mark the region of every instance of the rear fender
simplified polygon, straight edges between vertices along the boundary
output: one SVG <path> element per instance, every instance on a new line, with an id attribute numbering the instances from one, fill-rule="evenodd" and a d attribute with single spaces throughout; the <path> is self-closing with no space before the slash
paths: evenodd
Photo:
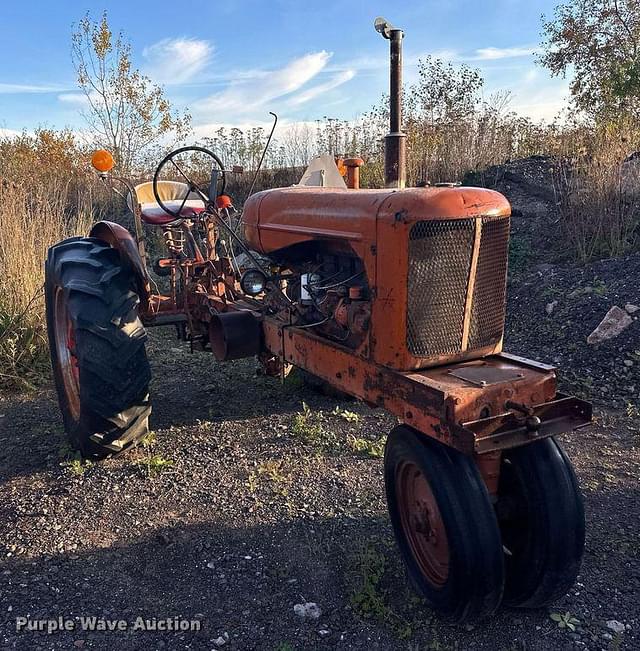
<path id="1" fill-rule="evenodd" d="M 120 225 L 109 221 L 102 221 L 95 223 L 88 236 L 99 239 L 108 244 L 119 252 L 123 266 L 129 270 L 134 276 L 137 290 L 140 298 L 142 311 L 148 310 L 150 294 L 150 285 L 145 264 L 139 252 L 134 239 L 127 229 Z"/>

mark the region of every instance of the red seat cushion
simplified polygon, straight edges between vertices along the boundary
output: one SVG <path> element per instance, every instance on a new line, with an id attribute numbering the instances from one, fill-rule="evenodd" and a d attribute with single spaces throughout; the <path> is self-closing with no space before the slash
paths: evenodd
<path id="1" fill-rule="evenodd" d="M 165 225 L 179 218 L 165 212 L 157 203 L 145 203 L 141 205 L 141 217 L 144 222 L 153 225 Z M 184 218 L 188 218 L 200 213 L 204 210 L 204 203 L 196 199 L 192 199 L 186 201 L 180 213 L 180 217 Z M 164 200 L 163 203 L 170 209 L 178 212 L 183 202 L 180 198 L 173 200 Z"/>

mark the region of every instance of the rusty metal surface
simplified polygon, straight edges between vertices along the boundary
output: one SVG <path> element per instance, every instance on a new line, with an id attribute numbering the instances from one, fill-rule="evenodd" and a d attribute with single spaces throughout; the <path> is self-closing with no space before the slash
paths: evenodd
<path id="1" fill-rule="evenodd" d="M 365 189 L 358 190 L 306 187 L 293 187 L 268 190 L 257 193 L 248 199 L 243 212 L 245 236 L 249 245 L 262 254 L 268 254 L 292 245 L 315 239 L 343 240 L 357 249 L 359 242 L 374 243 L 377 219 L 392 225 L 405 224 L 424 220 L 463 219 L 473 216 L 510 214 L 510 206 L 506 199 L 497 192 L 479 188 L 409 188 L 402 191 Z M 401 242 L 389 243 L 397 255 L 400 246 L 406 247 L 406 238 Z"/>
<path id="2" fill-rule="evenodd" d="M 250 311 L 240 310 L 219 313 L 212 315 L 209 325 L 209 342 L 213 353 L 218 361 L 224 361 L 249 357 L 256 355 L 261 351 L 261 335 L 260 320 Z"/>
<path id="3" fill-rule="evenodd" d="M 347 175 L 346 184 L 348 189 L 359 189 L 360 185 L 360 167 L 364 164 L 364 160 L 360 158 L 347 158 L 342 161 L 347 171 Z"/>
<path id="4" fill-rule="evenodd" d="M 470 365 L 458 367 L 449 371 L 450 375 L 464 380 L 476 386 L 485 387 L 506 382 L 510 382 L 521 379 L 523 375 L 522 371 L 516 368 L 503 368 L 488 364 L 483 364 L 479 365 Z"/>
<path id="5" fill-rule="evenodd" d="M 590 418 L 589 406 L 575 399 L 557 399 L 554 368 L 501 352 L 510 206 L 503 196 L 490 190 L 454 187 L 372 190 L 293 187 L 262 192 L 248 199 L 243 217 L 250 246 L 286 266 L 288 247 L 320 244 L 328 254 L 358 258 L 359 284 L 324 302 L 333 306 L 338 329 L 358 333 L 357 341 L 331 339 L 324 331 L 295 326 L 298 316 L 285 294 L 282 304 L 267 294 L 251 300 L 242 293 L 229 258 L 217 255 L 213 220 L 205 223 L 207 256 L 170 258 L 171 296 L 150 295 L 145 268 L 129 232 L 117 225 L 101 221 L 90 233 L 118 248 L 124 260 L 146 284 L 144 324 L 176 322 L 195 348 L 211 349 L 219 361 L 257 355 L 272 373 L 284 372 L 286 363 L 298 366 L 374 406 L 384 408 L 420 432 L 470 455 L 486 455 L 479 463 L 490 491 L 497 478 L 498 450 L 585 424 Z"/>
<path id="6" fill-rule="evenodd" d="M 590 423 L 592 419 L 592 407 L 590 403 L 577 398 L 557 394 L 554 400 L 541 404 L 532 406 L 532 413 L 540 422 L 536 430 L 527 425 L 527 419 L 518 416 L 511 412 L 503 414 L 490 418 L 464 423 L 461 428 L 473 434 L 475 439 L 475 451 L 479 454 L 515 447 L 529 443 L 534 440 L 557 435 L 580 428 Z"/>
<path id="7" fill-rule="evenodd" d="M 402 29 L 392 28 L 388 33 L 390 44 L 390 104 L 389 119 L 390 132 L 385 138 L 385 187 L 390 188 L 404 188 L 406 184 L 406 135 L 402 131 L 402 75 L 403 71 L 402 52 L 402 43 L 404 35 Z"/>
<path id="8" fill-rule="evenodd" d="M 385 186 L 388 188 L 396 188 L 401 189 L 405 187 L 406 181 L 406 134 L 399 132 L 391 132 L 385 136 Z"/>
<path id="9" fill-rule="evenodd" d="M 529 359 L 516 355 L 502 351 L 496 356 L 508 362 L 515 362 L 523 366 L 537 370 L 546 371 L 556 371 L 556 366 Z"/>
<path id="10" fill-rule="evenodd" d="M 395 469 L 395 484 L 399 517 L 401 525 L 414 558 L 426 580 L 436 588 L 441 588 L 447 581 L 451 561 L 449 543 L 446 530 L 438 504 L 428 481 L 418 464 L 409 459 L 403 459 Z"/>
<path id="11" fill-rule="evenodd" d="M 365 354 L 380 364 L 400 370 L 408 370 L 468 359 L 499 352 L 502 345 L 501 336 L 484 346 L 466 350 L 462 345 L 429 354 L 412 352 L 407 345 L 407 315 L 411 306 L 407 294 L 409 263 L 410 232 L 416 223 L 458 222 L 471 224 L 474 217 L 509 217 L 511 207 L 503 196 L 492 191 L 476 188 L 413 188 L 400 191 L 378 190 L 346 190 L 295 187 L 261 192 L 249 199 L 244 210 L 245 233 L 250 245 L 261 252 L 286 261 L 288 248 L 313 242 L 334 254 L 355 255 L 361 259 L 372 298 L 371 326 Z M 437 323 L 437 328 L 431 327 L 434 335 L 451 336 L 447 324 Z M 469 311 L 465 292 L 460 309 L 462 319 Z M 429 335 L 418 323 L 414 329 Z M 414 310 L 410 316 L 419 316 Z"/>
<path id="12" fill-rule="evenodd" d="M 556 394 L 556 379 L 554 371 L 539 371 L 514 362 L 507 362 L 498 356 L 490 356 L 481 360 L 460 364 L 448 365 L 427 369 L 411 374 L 409 376 L 443 391 L 448 398 L 448 420 L 457 423 L 467 422 L 479 419 L 484 411 L 492 415 L 504 413 L 506 400 L 527 404 L 539 404 L 553 399 Z M 451 372 L 463 367 L 467 369 L 474 366 L 481 368 L 486 372 L 487 367 L 494 369 L 496 373 L 500 371 L 522 375 L 519 379 L 508 382 L 481 386 L 455 376 Z"/>
<path id="13" fill-rule="evenodd" d="M 489 191 L 458 188 L 437 188 L 396 191 L 324 190 L 295 188 L 264 193 L 255 202 L 255 233 L 266 248 L 322 240 L 331 244 L 330 251 L 344 251 L 361 258 L 365 280 L 348 300 L 338 301 L 336 309 L 344 327 L 359 327 L 362 335 L 356 347 L 348 347 L 285 321 L 275 302 L 268 311 L 265 300 L 247 299 L 240 291 L 228 259 L 209 257 L 216 238 L 209 238 L 207 259 L 171 260 L 172 280 L 180 272 L 182 290 L 169 296 L 147 295 L 148 308 L 142 315 L 146 324 L 180 322 L 195 348 L 211 349 L 219 360 L 258 355 L 274 373 L 283 371 L 283 362 L 296 365 L 372 405 L 382 407 L 418 431 L 470 455 L 484 454 L 529 441 L 534 436 L 547 436 L 589 422 L 583 403 L 557 400 L 554 369 L 513 356 L 492 354 L 500 351 L 502 328 L 494 329 L 488 346 L 463 351 L 463 321 L 469 324 L 469 341 L 482 341 L 477 334 L 488 328 L 468 314 L 475 300 L 488 311 L 502 302 L 492 283 L 502 280 L 503 267 L 495 261 L 504 251 L 505 228 L 501 223 L 494 238 L 490 230 L 496 222 L 508 223 L 509 205 L 501 196 Z M 119 225 L 102 222 L 91 233 L 115 246 L 139 276 L 145 271 L 131 235 Z M 414 342 L 434 335 L 452 337 L 449 347 L 438 340 L 418 350 Z M 485 458 L 485 480 L 490 486 L 493 466 Z M 367 318 L 356 323 L 356 316 L 365 306 Z M 443 290 L 449 282 L 456 289 L 450 296 Z M 364 286 L 371 300 L 360 304 Z M 477 270 L 477 283 L 469 282 L 473 267 Z M 414 320 L 407 329 L 407 313 Z"/>
<path id="14" fill-rule="evenodd" d="M 501 450 L 489 452 L 482 454 L 474 454 L 474 459 L 479 471 L 482 476 L 488 491 L 491 496 L 497 496 L 500 476 Z"/>
<path id="15" fill-rule="evenodd" d="M 435 222 L 452 222 L 471 223 L 484 216 L 506 217 L 510 216 L 510 206 L 503 197 L 467 188 L 448 187 L 398 191 L 383 204 L 378 213 L 376 260 L 376 297 L 372 309 L 371 355 L 379 363 L 400 370 L 410 370 L 470 359 L 499 352 L 502 346 L 502 338 L 485 346 L 465 349 L 461 338 L 458 351 L 448 348 L 448 352 L 433 352 L 429 355 L 417 355 L 410 350 L 407 344 L 408 317 L 414 318 L 408 287 L 410 271 L 410 234 L 416 223 Z M 459 291 L 461 328 L 456 325 L 453 334 L 434 332 L 432 336 L 453 336 L 457 339 L 464 330 L 464 315 L 471 313 L 467 296 L 469 289 L 466 282 L 474 280 L 469 276 L 464 282 L 464 297 Z M 432 291 L 434 309 L 445 311 L 437 302 L 444 296 L 438 296 L 438 287 Z M 434 318 L 429 325 L 433 329 L 447 328 L 450 323 L 440 324 Z M 470 234 L 469 246 L 475 245 L 475 234 Z M 428 313 L 420 317 L 429 323 Z M 431 336 L 430 332 L 422 335 Z"/>
<path id="16" fill-rule="evenodd" d="M 54 323 L 54 341 L 52 342 L 56 349 L 56 356 L 63 385 L 67 404 L 72 417 L 76 422 L 80 417 L 80 390 L 78 361 L 76 351 L 76 337 L 75 328 L 67 308 L 68 297 L 64 294 L 63 288 L 58 285 L 55 289 L 52 308 L 53 310 L 52 319 Z"/>
<path id="17" fill-rule="evenodd" d="M 561 402 L 548 409 L 544 404 L 553 402 L 556 396 L 556 380 L 554 370 L 541 370 L 513 361 L 508 361 L 497 355 L 469 364 L 437 367 L 415 372 L 402 372 L 379 365 L 370 360 L 354 355 L 352 351 L 322 339 L 304 330 L 284 326 L 268 316 L 264 321 L 265 345 L 271 353 L 324 379 L 340 390 L 362 399 L 371 405 L 383 407 L 417 430 L 467 454 L 489 451 L 509 446 L 511 440 L 520 445 L 522 423 L 520 414 L 510 412 L 504 407 L 508 401 L 533 405 L 542 422 L 542 436 L 548 431 L 557 433 L 559 427 L 566 427 L 565 432 L 584 422 L 574 412 L 574 403 Z M 462 368 L 467 369 L 474 366 L 486 372 L 520 377 L 515 379 L 486 386 L 481 386 L 450 373 Z M 505 445 L 493 443 L 494 435 L 505 441 Z M 486 438 L 478 445 L 477 437 Z"/>

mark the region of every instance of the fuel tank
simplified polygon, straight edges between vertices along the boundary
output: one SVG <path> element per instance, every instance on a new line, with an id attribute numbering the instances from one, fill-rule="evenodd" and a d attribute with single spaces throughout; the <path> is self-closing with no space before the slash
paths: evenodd
<path id="1" fill-rule="evenodd" d="M 480 216 L 509 216 L 511 206 L 502 195 L 494 191 L 480 188 L 447 187 L 410 188 L 401 190 L 385 189 L 360 190 L 310 187 L 291 187 L 262 191 L 249 198 L 244 207 L 243 216 L 245 237 L 250 247 L 259 252 L 267 255 L 293 245 L 312 240 L 328 240 L 350 245 L 357 253 L 362 248 L 376 243 L 377 221 L 405 224 L 420 221 L 462 219 Z"/>

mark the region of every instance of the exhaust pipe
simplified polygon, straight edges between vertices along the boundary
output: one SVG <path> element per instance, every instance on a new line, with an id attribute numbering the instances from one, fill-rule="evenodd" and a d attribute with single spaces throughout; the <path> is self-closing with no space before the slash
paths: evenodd
<path id="1" fill-rule="evenodd" d="M 374 23 L 375 29 L 386 39 L 390 41 L 390 132 L 385 138 L 385 187 L 390 188 L 404 188 L 406 184 L 406 135 L 402 131 L 402 42 L 404 35 L 403 30 L 395 27 L 382 17 L 377 17 Z"/>

